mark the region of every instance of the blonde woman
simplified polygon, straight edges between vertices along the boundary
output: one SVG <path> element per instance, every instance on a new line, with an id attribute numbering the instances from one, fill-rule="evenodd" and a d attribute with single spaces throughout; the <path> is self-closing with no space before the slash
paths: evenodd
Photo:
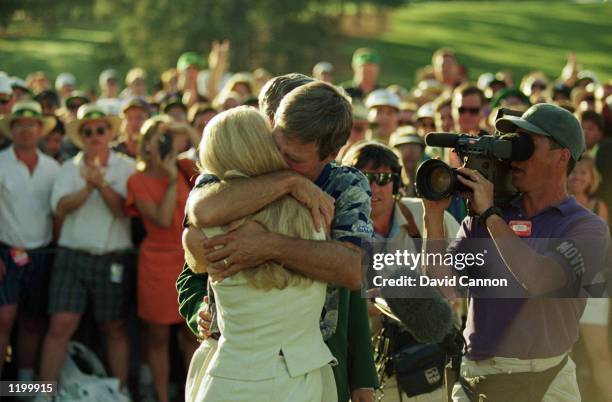
<path id="1" fill-rule="evenodd" d="M 324 342 L 319 327 L 319 320 L 325 297 L 326 284 L 312 280 L 286 269 L 272 260 L 219 281 L 212 272 L 209 279 L 214 292 L 221 335 L 217 347 L 203 344 L 206 355 L 195 368 L 195 356 L 190 369 L 186 399 L 206 402 L 229 401 L 257 401 L 296 402 L 335 401 L 337 397 L 333 375 L 329 365 L 334 359 Z M 264 116 L 252 108 L 240 107 L 218 114 L 206 127 L 200 147 L 200 162 L 203 172 L 219 176 L 223 181 L 215 185 L 218 192 L 231 188 L 233 179 L 260 175 L 288 168 L 273 140 L 270 128 Z M 305 239 L 324 239 L 325 235 L 316 231 L 309 211 L 292 197 L 286 195 L 244 220 L 256 222 L 268 231 Z M 196 260 L 187 262 L 198 273 L 206 272 L 205 259 L 195 256 Z M 219 232 L 220 228 L 202 228 L 209 237 Z"/>
<path id="2" fill-rule="evenodd" d="M 576 198 L 577 202 L 594 213 L 599 216 L 607 222 L 609 215 L 607 206 L 602 200 L 595 197 L 594 195 L 598 188 L 601 181 L 601 176 L 595 165 L 594 159 L 585 154 L 576 164 L 568 179 L 568 191 Z"/>
<path id="3" fill-rule="evenodd" d="M 580 331 L 590 363 L 594 382 L 601 395 L 606 395 L 605 402 L 612 401 L 612 361 L 612 356 L 610 352 L 608 327 L 609 319 L 609 298 L 589 298 L 580 321 Z M 568 183 L 569 191 L 581 205 L 598 215 L 607 222 L 608 218 L 608 208 L 603 201 L 593 196 L 601 181 L 601 177 L 592 158 L 585 155 L 577 163 L 569 177 Z"/>
<path id="4" fill-rule="evenodd" d="M 166 115 L 161 115 L 147 120 L 142 127 L 138 145 L 138 171 L 129 178 L 127 183 L 128 195 L 126 203 L 129 212 L 140 217 L 146 229 L 146 235 L 140 247 L 138 263 L 138 315 L 146 324 L 146 355 L 153 377 L 155 390 L 160 402 L 168 401 L 170 326 L 184 323 L 178 312 L 178 305 L 175 287 L 175 281 L 183 266 L 183 254 L 181 244 L 182 223 L 184 209 L 191 186 L 188 178 L 196 174 L 195 164 L 190 160 L 177 160 L 177 153 L 183 150 L 189 135 Z M 183 345 L 185 362 L 187 366 L 198 344 L 186 326 L 184 328 Z"/>

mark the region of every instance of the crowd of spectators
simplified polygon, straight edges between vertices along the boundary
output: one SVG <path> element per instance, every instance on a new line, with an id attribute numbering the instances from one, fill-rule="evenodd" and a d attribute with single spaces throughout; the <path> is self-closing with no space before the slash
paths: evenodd
<path id="1" fill-rule="evenodd" d="M 229 42 L 215 43 L 208 58 L 193 52 L 182 53 L 175 66 L 152 78 L 144 69 L 135 66 L 123 77 L 114 68 L 100 72 L 96 91 L 81 91 L 91 83 L 80 82 L 70 71 L 52 77 L 40 70 L 22 78 L 0 71 L 0 371 L 3 379 L 58 381 L 69 341 L 75 337 L 96 344 L 98 340 L 86 326 L 102 333 L 107 354 L 101 353 L 111 375 L 119 379 L 124 393 L 168 401 L 177 344 L 187 365 L 198 343 L 179 313 L 175 282 L 184 264 L 181 238 L 184 209 L 197 172 L 197 148 L 205 126 L 217 113 L 242 105 L 257 107 L 259 90 L 273 76 L 263 68 L 250 72 L 229 73 Z M 415 72 L 415 84 L 410 89 L 385 81 L 385 61 L 375 49 L 363 48 L 356 50 L 351 61 L 353 80 L 337 83 L 333 64 L 322 60 L 312 68 L 312 78 L 341 86 L 352 99 L 353 121 L 350 137 L 335 159 L 340 163 L 353 145 L 367 140 L 378 141 L 394 150 L 402 167 L 398 192 L 404 197 L 416 197 L 415 178 L 418 165 L 429 158 L 440 158 L 455 168 L 462 162 L 452 151 L 427 146 L 424 139 L 429 132 L 454 132 L 477 136 L 495 133 L 495 118 L 502 107 L 523 112 L 536 103 L 555 103 L 575 115 L 582 127 L 588 152 L 569 178 L 569 191 L 583 205 L 608 222 L 612 196 L 612 81 L 601 81 L 594 73 L 580 66 L 572 52 L 556 78 L 535 70 L 521 77 L 506 69 L 473 76 L 452 49 L 442 47 L 433 54 L 431 63 Z M 612 362 L 607 344 L 609 306 L 606 300 L 593 307 L 583 325 L 583 341 L 586 352 L 585 367 L 592 366 L 592 382 L 601 395 L 611 395 Z M 447 212 L 459 222 L 467 215 L 466 203 L 459 197 L 454 198 Z M 3 364 L 13 370 L 2 372 Z"/>

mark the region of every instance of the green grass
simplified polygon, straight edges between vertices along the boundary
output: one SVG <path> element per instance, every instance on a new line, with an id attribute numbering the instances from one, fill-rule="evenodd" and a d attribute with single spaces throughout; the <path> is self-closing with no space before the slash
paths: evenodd
<path id="1" fill-rule="evenodd" d="M 391 12 L 389 27 L 386 31 L 375 36 L 350 38 L 342 47 L 343 58 L 348 59 L 355 48 L 361 46 L 369 46 L 378 50 L 383 56 L 383 79 L 387 83 L 413 84 L 415 70 L 431 62 L 431 55 L 439 47 L 451 47 L 457 52 L 460 62 L 468 67 L 471 78 L 475 80 L 480 73 L 508 68 L 515 72 L 515 79 L 532 70 L 543 70 L 550 78 L 556 78 L 565 64 L 568 51 L 572 50 L 576 52 L 578 62 L 586 68 L 595 71 L 601 79 L 611 78 L 612 70 L 612 4 L 579 4 L 543 1 L 518 3 L 509 2 L 436 2 L 412 4 Z M 343 75 L 349 76 L 346 68 Z"/>
<path id="2" fill-rule="evenodd" d="M 612 78 L 612 4 L 577 4 L 566 2 L 541 0 L 532 2 L 422 2 L 411 4 L 390 12 L 386 30 L 372 34 L 344 38 L 340 43 L 336 57 L 332 59 L 338 70 L 338 78 L 342 80 L 350 78 L 350 57 L 355 48 L 367 45 L 378 50 L 383 56 L 382 76 L 385 83 L 399 83 L 407 86 L 413 83 L 415 70 L 430 62 L 432 53 L 438 48 L 444 46 L 452 47 L 458 55 L 460 62 L 468 66 L 472 80 L 483 72 L 508 68 L 515 72 L 515 81 L 530 70 L 542 70 L 551 78 L 557 77 L 565 63 L 568 51 L 575 50 L 579 63 L 598 74 L 601 79 Z M 124 72 L 130 67 L 130 63 L 121 57 L 110 27 L 73 27 L 46 32 L 34 29 L 25 23 L 16 23 L 5 33 L 0 35 L 0 70 L 24 77 L 31 71 L 44 70 L 52 77 L 63 71 L 73 71 L 80 83 L 95 84 L 100 71 L 111 65 Z M 305 66 L 301 70 L 308 73 L 310 66 Z"/>
<path id="3" fill-rule="evenodd" d="M 122 59 L 116 60 L 109 64 L 110 58 L 117 54 L 119 50 L 114 42 L 112 32 L 107 28 L 75 27 L 59 29 L 51 31 L 44 31 L 38 27 L 22 23 L 14 23 L 0 38 L 0 69 L 23 78 L 29 73 L 40 70 L 44 71 L 53 79 L 60 73 L 64 71 L 72 72 L 77 78 L 77 85 L 83 89 L 92 85 L 96 85 L 98 75 L 103 69 L 113 66 L 124 71 L 129 67 L 127 61 Z"/>

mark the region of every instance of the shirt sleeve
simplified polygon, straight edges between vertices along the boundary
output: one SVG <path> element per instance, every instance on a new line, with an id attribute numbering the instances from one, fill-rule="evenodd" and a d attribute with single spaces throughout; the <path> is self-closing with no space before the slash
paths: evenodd
<path id="1" fill-rule="evenodd" d="M 562 238 L 554 239 L 547 250 L 543 255 L 556 261 L 564 271 L 566 278 L 566 286 L 560 290 L 560 296 L 571 297 L 579 296 L 581 288 L 592 284 L 595 277 L 606 268 L 610 237 L 607 225 L 598 217 L 594 215 L 579 218 L 577 222 L 571 226 Z"/>
<path id="2" fill-rule="evenodd" d="M 207 294 L 207 274 L 200 275 L 195 273 L 185 263 L 183 269 L 178 277 L 176 283 L 179 305 L 179 312 L 185 319 L 190 330 L 198 337 L 198 328 L 197 324 L 198 312 L 201 308 L 203 304 L 203 299 Z M 220 182 L 219 178 L 213 175 L 201 175 L 197 178 L 195 188 L 191 191 L 197 191 L 197 189 L 209 184 Z M 186 227 L 190 226 L 186 214 L 182 225 Z"/>
<path id="3" fill-rule="evenodd" d="M 370 241 L 373 237 L 373 226 L 370 218 L 371 210 L 371 194 L 369 185 L 365 176 L 361 173 L 352 169 L 345 168 L 344 176 L 338 188 L 334 189 L 330 195 L 336 199 L 335 208 L 335 214 L 332 221 L 331 234 L 332 238 L 339 241 L 346 241 L 361 247 L 365 241 Z"/>
<path id="4" fill-rule="evenodd" d="M 203 299 L 207 294 L 207 274 L 197 275 L 185 263 L 183 269 L 179 275 L 176 282 L 176 286 L 178 294 L 179 308 L 180 315 L 185 319 L 190 330 L 197 336 L 199 335 L 197 322 L 198 312 L 204 304 Z"/>
<path id="5" fill-rule="evenodd" d="M 200 188 L 209 184 L 216 183 L 217 183 L 221 181 L 218 177 L 212 174 L 202 174 L 196 178 L 195 188 Z"/>

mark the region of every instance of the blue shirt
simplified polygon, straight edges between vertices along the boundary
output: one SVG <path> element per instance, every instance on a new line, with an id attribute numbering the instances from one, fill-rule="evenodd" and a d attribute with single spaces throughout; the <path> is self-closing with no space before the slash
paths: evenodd
<path id="1" fill-rule="evenodd" d="M 467 342 L 467 356 L 473 360 L 487 359 L 494 356 L 524 359 L 543 358 L 558 356 L 570 350 L 578 336 L 579 320 L 584 310 L 586 300 L 582 298 L 556 298 L 548 296 L 540 298 L 520 298 L 521 292 L 527 297 L 526 292 L 515 279 L 502 260 L 495 247 L 488 247 L 485 267 L 472 267 L 465 273 L 472 278 L 487 276 L 508 278 L 511 298 L 488 298 L 477 289 L 471 289 L 467 320 L 464 336 Z M 578 280 L 580 287 L 595 275 L 595 271 L 603 269 L 610 236 L 607 225 L 603 220 L 576 202 L 575 198 L 569 197 L 557 205 L 550 206 L 528 219 L 522 210 L 519 196 L 502 210 L 505 221 L 531 221 L 531 234 L 521 239 L 538 253 L 554 259 L 566 272 L 567 286 L 559 291 L 570 291 Z M 463 221 L 456 240 L 449 248 L 450 252 L 474 252 L 475 242 L 466 240 L 490 238 L 486 226 L 478 218 L 468 216 Z M 575 247 L 584 259 L 585 272 L 581 275 L 559 248 L 563 239 L 571 241 L 571 247 Z"/>

